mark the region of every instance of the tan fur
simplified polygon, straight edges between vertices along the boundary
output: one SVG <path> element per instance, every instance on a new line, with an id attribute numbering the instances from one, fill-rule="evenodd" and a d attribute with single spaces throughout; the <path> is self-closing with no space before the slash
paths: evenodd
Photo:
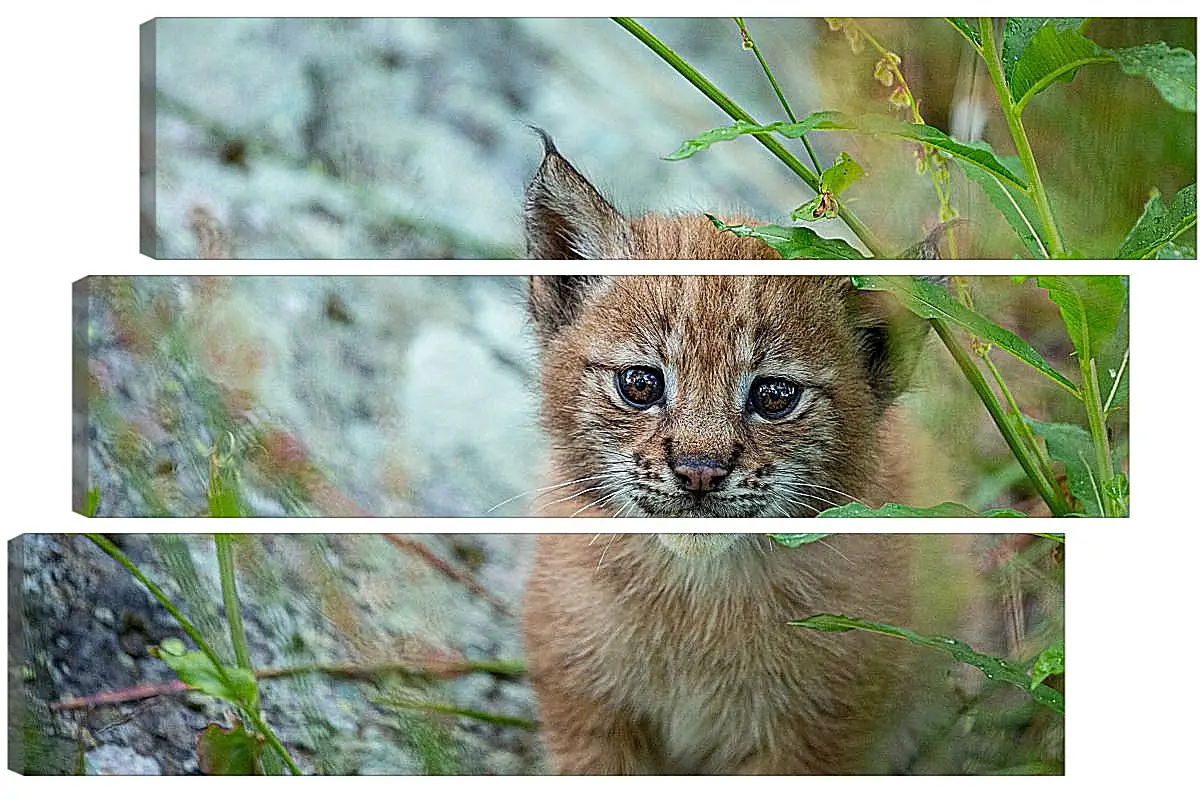
<path id="1" fill-rule="evenodd" d="M 906 624 L 911 617 L 910 536 L 843 535 L 794 550 L 774 548 L 760 535 L 713 535 L 682 538 L 725 539 L 718 544 L 689 546 L 660 535 L 584 535 L 541 535 L 534 571 L 526 596 L 526 642 L 546 742 L 555 771 L 570 774 L 806 774 L 859 772 L 880 766 L 860 763 L 879 735 L 913 650 L 907 643 L 868 634 L 832 634 L 788 628 L 785 622 L 824 611 Z"/>
<path id="2" fill-rule="evenodd" d="M 553 443 L 549 486 L 562 485 L 542 496 L 539 507 L 559 516 L 573 514 L 704 516 L 807 516 L 854 499 L 874 505 L 903 499 L 901 421 L 891 404 L 903 380 L 903 370 L 878 341 L 888 324 L 890 310 L 872 305 L 877 297 L 851 289 L 844 278 L 818 276 L 631 276 L 569 279 L 543 276 L 531 280 L 531 303 L 541 345 L 542 422 Z M 804 387 L 796 412 L 771 422 L 747 411 L 747 392 L 756 376 L 783 376 Z M 614 376 L 626 367 L 644 364 L 663 370 L 668 392 L 662 404 L 642 411 L 631 407 L 618 396 Z M 727 467 L 730 474 L 720 490 L 698 498 L 681 487 L 673 466 L 685 457 L 711 459 Z"/>
<path id="3" fill-rule="evenodd" d="M 923 328 L 877 295 L 855 291 L 844 278 L 815 276 L 539 276 L 530 281 L 530 308 L 541 351 L 542 421 L 552 443 L 550 490 L 541 496 L 539 510 L 553 515 L 807 516 L 854 499 L 873 504 L 904 498 L 902 422 L 891 404 L 905 384 Z M 911 542 L 903 537 L 846 536 L 776 553 L 761 534 L 651 535 L 541 536 L 526 599 L 526 644 L 552 766 L 559 773 L 825 773 L 859 771 L 912 651 L 905 643 L 863 634 L 831 635 L 786 628 L 786 621 L 824 611 L 905 625 L 911 617 Z M 624 218 L 547 142 L 547 155 L 527 194 L 526 229 L 532 258 L 771 258 L 776 254 L 760 242 L 717 232 L 705 218 Z M 748 393 L 755 377 L 785 378 L 804 388 L 800 403 L 785 418 L 767 421 L 748 407 Z M 640 410 L 621 399 L 615 377 L 629 367 L 661 369 L 667 389 L 662 402 Z M 711 464 L 725 472 L 718 489 L 701 493 L 681 485 L 680 463 Z"/>

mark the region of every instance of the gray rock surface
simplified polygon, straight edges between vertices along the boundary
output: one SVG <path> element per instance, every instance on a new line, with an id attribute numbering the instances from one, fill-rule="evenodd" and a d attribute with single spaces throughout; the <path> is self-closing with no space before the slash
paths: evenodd
<path id="1" fill-rule="evenodd" d="M 230 724 L 230 705 L 199 694 L 167 694 L 74 710 L 55 709 L 56 701 L 166 683 L 176 676 L 146 649 L 170 637 L 187 638 L 169 613 L 120 566 L 84 537 L 28 534 L 10 541 L 9 768 L 28 774 L 61 773 L 168 775 L 200 772 L 195 741 L 207 724 Z M 519 661 L 522 656 L 516 612 L 531 553 L 532 537 L 459 535 L 403 537 L 481 584 L 503 611 L 434 567 L 430 561 L 377 535 L 259 535 L 238 540 L 238 590 L 252 662 L 257 669 L 315 664 L 347 664 L 363 667 L 398 661 L 417 663 L 430 659 Z M 479 673 L 456 679 L 425 682 L 382 673 L 356 677 L 312 673 L 296 677 L 264 679 L 259 684 L 265 719 L 306 773 L 339 774 L 528 774 L 543 769 L 536 732 L 472 719 L 405 708 L 404 702 L 452 706 L 531 720 L 536 716 L 531 691 L 523 680 Z M 127 556 L 155 581 L 225 659 L 231 653 L 211 536 L 124 535 L 114 539 Z"/>
<path id="2" fill-rule="evenodd" d="M 152 252 L 171 259 L 196 256 L 188 219 L 193 208 L 206 208 L 229 234 L 237 258 L 508 258 L 522 254 L 521 193 L 540 160 L 540 145 L 526 125 L 536 124 L 553 134 L 561 151 L 627 210 L 745 210 L 772 221 L 807 199 L 795 179 L 754 141 L 735 142 L 680 164 L 659 160 L 687 138 L 728 121 L 728 117 L 634 38 L 608 19 L 161 19 L 153 21 L 154 70 L 142 87 L 155 104 L 155 130 L 144 134 L 143 189 L 156 200 L 149 214 L 158 237 Z M 742 49 L 740 34 L 729 19 L 668 19 L 642 22 L 752 112 L 769 121 L 783 115 L 752 54 Z M 797 109 L 808 109 L 815 102 L 809 61 L 817 20 L 749 21 Z"/>

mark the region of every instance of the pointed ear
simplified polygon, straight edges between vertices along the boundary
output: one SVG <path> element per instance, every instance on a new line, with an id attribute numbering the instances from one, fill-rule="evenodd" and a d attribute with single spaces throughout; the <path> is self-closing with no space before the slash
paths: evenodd
<path id="1" fill-rule="evenodd" d="M 556 334 L 559 330 L 574 321 L 588 296 L 608 278 L 601 276 L 540 275 L 529 277 L 529 310 L 539 344 L 544 347 Z"/>
<path id="2" fill-rule="evenodd" d="M 853 324 L 858 332 L 859 347 L 872 389 L 881 411 L 892 404 L 909 386 L 930 327 L 928 322 L 909 311 L 887 291 L 856 290 L 847 278 L 846 287 L 848 292 L 847 303 Z M 937 282 L 944 279 L 932 278 L 921 278 Z"/>
<path id="3" fill-rule="evenodd" d="M 528 259 L 593 259 L 629 257 L 629 224 L 572 165 L 559 154 L 549 136 L 542 130 L 533 128 L 542 138 L 545 152 L 542 162 L 526 191 L 524 216 Z"/>

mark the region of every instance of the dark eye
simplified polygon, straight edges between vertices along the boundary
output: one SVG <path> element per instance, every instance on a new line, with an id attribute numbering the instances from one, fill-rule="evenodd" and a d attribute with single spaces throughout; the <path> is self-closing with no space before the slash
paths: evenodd
<path id="1" fill-rule="evenodd" d="M 621 397 L 632 406 L 639 409 L 646 409 L 660 401 L 664 392 L 664 379 L 661 371 L 652 367 L 638 366 L 628 368 L 618 373 L 616 377 L 616 384 Z"/>
<path id="2" fill-rule="evenodd" d="M 759 377 L 753 382 L 749 392 L 748 403 L 751 409 L 767 420 L 781 420 L 795 408 L 802 394 L 802 388 L 788 379 L 774 377 Z"/>

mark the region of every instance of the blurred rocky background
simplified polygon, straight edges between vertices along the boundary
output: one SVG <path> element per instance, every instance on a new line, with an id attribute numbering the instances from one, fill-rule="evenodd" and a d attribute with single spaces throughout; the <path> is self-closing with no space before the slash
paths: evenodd
<path id="1" fill-rule="evenodd" d="M 307 774 L 535 774 L 543 770 L 533 697 L 524 677 L 518 618 L 523 582 L 532 553 L 533 537 L 470 535 L 283 535 L 237 536 L 234 548 L 239 600 L 266 721 Z M 28 534 L 8 541 L 8 768 L 24 774 L 193 774 L 213 770 L 197 737 L 209 723 L 231 727 L 231 706 L 206 695 L 170 687 L 176 674 L 147 649 L 173 636 L 195 648 L 174 618 L 123 567 L 83 536 Z M 233 663 L 212 536 L 155 534 L 111 537 L 124 554 L 164 591 L 227 664 Z M 297 668 L 292 675 L 279 675 L 280 668 Z M 490 717 L 483 721 L 458 710 Z"/>
<path id="2" fill-rule="evenodd" d="M 684 163 L 661 161 L 683 141 L 730 120 L 635 38 L 608 19 L 368 19 L 162 18 L 143 28 L 142 251 L 171 259 L 196 257 L 195 213 L 211 216 L 228 235 L 231 255 L 241 258 L 511 258 L 523 255 L 520 197 L 542 154 L 528 123 L 550 131 L 561 150 L 624 211 L 745 211 L 765 221 L 782 222 L 812 194 L 756 142 L 748 139 L 722 144 Z M 1086 254 L 1109 254 L 1137 218 L 1153 187 L 1168 197 L 1195 180 L 1195 116 L 1171 109 L 1145 80 L 1125 77 L 1110 65 L 1086 68 L 1030 105 L 1025 122 L 1067 240 Z M 1000 155 L 1014 152 L 982 65 L 953 29 L 941 19 L 879 19 L 863 21 L 876 40 L 902 57 L 902 69 L 927 121 L 965 140 L 985 138 Z M 845 38 L 820 19 L 747 20 L 797 116 L 820 110 L 890 113 L 889 90 L 871 78 L 877 53 L 852 51 Z M 858 214 L 898 253 L 938 221 L 938 204 L 927 177 L 915 173 L 911 146 L 892 140 L 826 132 L 810 137 L 823 165 L 848 149 L 869 174 L 846 195 Z M 762 122 L 785 118 L 778 101 L 731 19 L 643 19 L 644 25 Z M 1007 258 L 1024 251 L 986 199 L 955 169 L 953 204 L 970 221 L 965 256 Z M 1195 19 L 1095 19 L 1087 34 L 1107 47 L 1158 41 L 1195 50 Z M 855 238 L 839 221 L 823 227 L 825 235 Z"/>

